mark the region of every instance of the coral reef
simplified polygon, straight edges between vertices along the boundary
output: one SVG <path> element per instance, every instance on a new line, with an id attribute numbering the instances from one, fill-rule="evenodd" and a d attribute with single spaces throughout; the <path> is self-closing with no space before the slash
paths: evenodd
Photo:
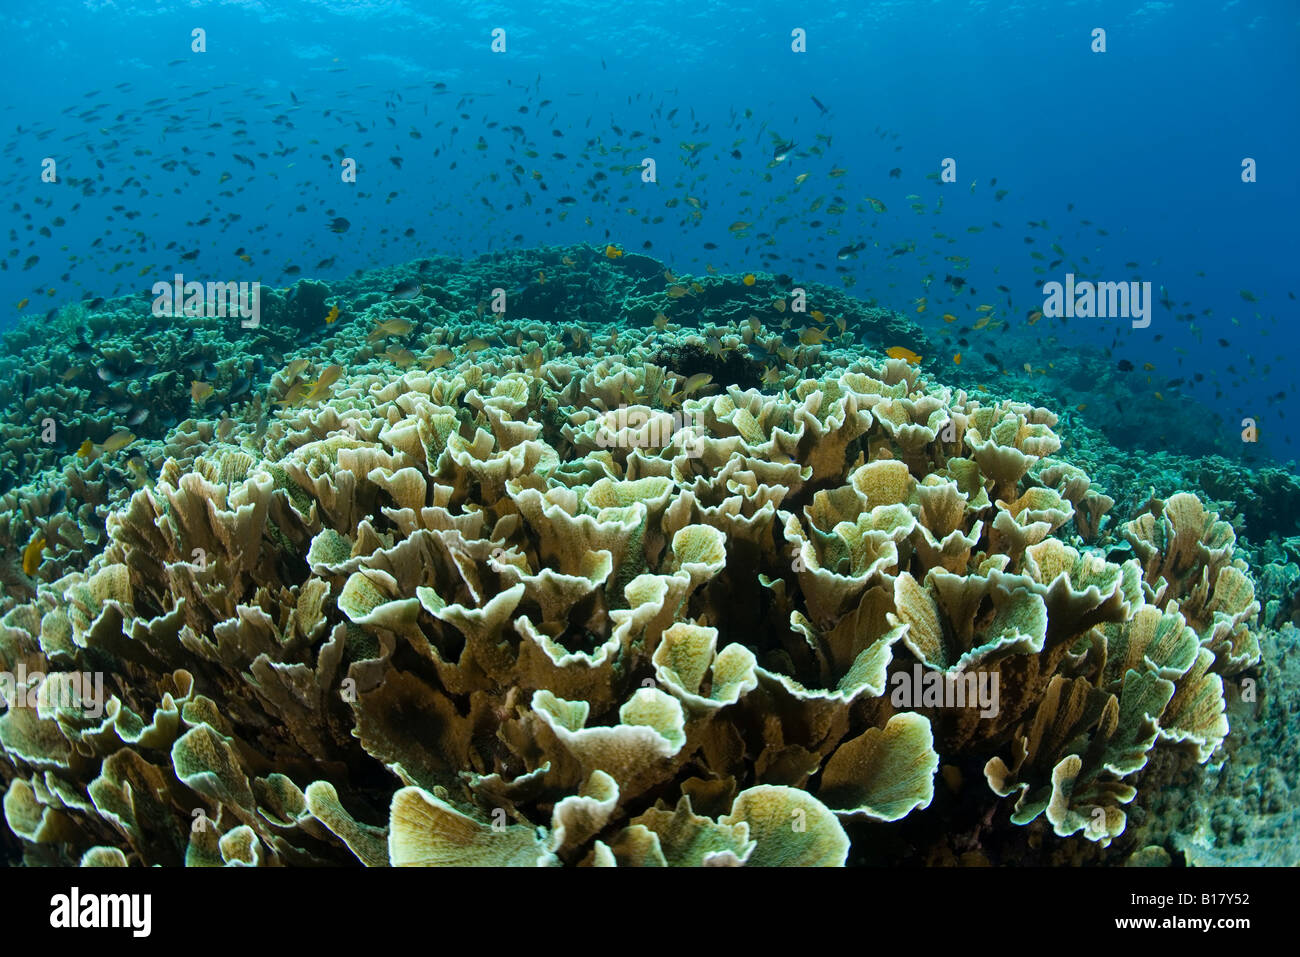
<path id="1" fill-rule="evenodd" d="M 537 320 L 525 301 L 508 319 L 447 307 L 446 276 L 405 301 L 337 288 L 356 319 L 303 352 L 318 379 L 293 399 L 296 375 L 273 374 L 259 409 L 281 400 L 282 412 L 244 417 L 222 437 L 204 422 L 125 503 L 103 510 L 106 546 L 86 564 L 44 576 L 0 620 L 3 668 L 53 675 L 0 718 L 5 819 L 28 863 L 235 865 L 320 864 L 840 865 L 867 852 L 858 835 L 901 834 L 942 799 L 983 801 L 1018 824 L 1101 849 L 1124 834 L 1143 769 L 1162 751 L 1208 762 L 1228 736 L 1223 683 L 1258 666 L 1254 588 L 1229 526 L 1192 494 L 1176 494 L 1109 524 L 1114 501 L 1064 459 L 1052 411 L 940 386 L 904 360 L 863 360 L 862 335 L 847 327 L 817 346 L 791 345 L 772 305 L 773 277 L 756 291 L 725 278 L 673 299 L 655 261 L 628 255 L 619 322 Z M 593 295 L 591 269 L 532 288 L 539 308 Z M 104 674 L 103 711 L 69 693 L 78 673 Z M 388 335 L 416 335 L 427 362 L 393 353 Z M 728 317 L 696 324 L 702 304 Z M 331 361 L 348 371 L 327 383 Z"/>

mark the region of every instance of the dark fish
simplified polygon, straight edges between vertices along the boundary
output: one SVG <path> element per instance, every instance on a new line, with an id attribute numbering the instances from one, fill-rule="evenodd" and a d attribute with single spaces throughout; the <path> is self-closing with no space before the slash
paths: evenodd
<path id="1" fill-rule="evenodd" d="M 1134 369 L 1133 363 L 1126 359 L 1121 359 L 1117 364 L 1118 369 L 1123 372 L 1128 372 Z"/>
<path id="2" fill-rule="evenodd" d="M 888 174 L 890 178 L 901 178 L 902 171 L 901 168 L 895 168 L 890 170 Z"/>
<path id="3" fill-rule="evenodd" d="M 777 163 L 783 162 L 794 149 L 796 144 L 792 141 L 781 143 L 780 141 L 775 147 L 773 154 L 773 160 Z"/>
<path id="4" fill-rule="evenodd" d="M 829 112 L 828 108 L 823 105 L 816 97 L 810 95 L 810 98 L 824 116 Z"/>
<path id="5" fill-rule="evenodd" d="M 52 515 L 62 510 L 67 501 L 67 492 L 66 488 L 60 488 L 54 492 L 49 501 L 47 514 Z"/>
<path id="6" fill-rule="evenodd" d="M 862 251 L 867 247 L 865 242 L 858 243 L 845 246 L 838 250 L 836 255 L 838 260 L 845 260 L 851 258 L 856 258 L 857 253 Z"/>
<path id="7" fill-rule="evenodd" d="M 421 292 L 422 284 L 417 280 L 408 280 L 399 284 L 389 291 L 389 295 L 394 298 L 399 298 L 406 299 L 413 298 Z"/>
<path id="8" fill-rule="evenodd" d="M 345 218 L 337 217 L 330 221 L 328 229 L 336 233 L 343 233 L 349 230 L 351 223 Z"/>

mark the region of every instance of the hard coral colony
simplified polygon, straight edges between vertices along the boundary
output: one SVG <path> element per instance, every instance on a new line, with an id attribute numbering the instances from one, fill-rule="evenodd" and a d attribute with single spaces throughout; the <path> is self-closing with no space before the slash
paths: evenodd
<path id="1" fill-rule="evenodd" d="M 57 568 L 23 553 L 29 587 L 0 620 L 4 670 L 47 674 L 33 708 L 11 706 L 0 718 L 5 819 L 28 862 L 136 865 L 842 865 L 908 857 L 928 863 L 985 861 L 980 820 L 1010 821 L 996 851 L 1011 861 L 1033 833 L 1088 860 L 1124 835 L 1142 771 L 1159 752 L 1207 763 L 1228 735 L 1224 682 L 1259 664 L 1254 587 L 1229 526 L 1192 494 L 1174 494 L 1110 528 L 1112 501 L 1062 458 L 1055 413 L 1026 403 L 982 398 L 936 383 L 907 357 L 871 359 L 829 340 L 791 365 L 752 323 L 610 329 L 597 323 L 502 322 L 473 350 L 427 320 L 436 307 L 416 288 L 421 309 L 388 319 L 379 296 L 369 300 L 370 322 L 338 325 L 289 375 L 275 374 L 259 411 L 225 428 L 190 419 L 155 447 L 157 479 L 127 484 L 110 506 L 108 492 L 76 489 L 102 539 Z M 415 331 L 433 362 L 393 369 L 371 329 Z M 107 701 L 67 695 L 72 674 L 104 672 Z M 266 336 L 280 337 L 294 301 L 269 299 Z M 105 463 L 93 462 L 83 483 L 105 482 Z M 603 251 L 604 270 L 639 258 Z"/>

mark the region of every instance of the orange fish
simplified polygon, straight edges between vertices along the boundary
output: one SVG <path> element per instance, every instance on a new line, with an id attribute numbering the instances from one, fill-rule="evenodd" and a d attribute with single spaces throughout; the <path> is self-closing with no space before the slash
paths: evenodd
<path id="1" fill-rule="evenodd" d="M 336 303 L 331 308 L 328 314 L 326 315 L 324 320 L 327 325 L 334 323 L 337 319 L 339 315 L 339 309 Z"/>
<path id="2" fill-rule="evenodd" d="M 960 352 L 953 354 L 953 361 L 955 365 L 960 365 L 962 361 L 962 354 Z"/>
<path id="3" fill-rule="evenodd" d="M 886 355 L 895 359 L 902 359 L 913 365 L 917 365 L 922 361 L 922 357 L 905 347 L 895 346 L 886 350 Z"/>

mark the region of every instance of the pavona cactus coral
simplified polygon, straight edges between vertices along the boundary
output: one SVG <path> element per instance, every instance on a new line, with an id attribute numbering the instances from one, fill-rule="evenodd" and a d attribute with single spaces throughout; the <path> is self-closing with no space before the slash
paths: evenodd
<path id="1" fill-rule="evenodd" d="M 734 386 L 678 400 L 689 441 L 664 428 L 658 445 L 614 414 L 624 404 L 666 416 L 663 383 L 674 381 L 651 357 L 686 337 L 670 330 L 609 357 L 562 357 L 554 343 L 532 367 L 491 352 L 427 373 L 357 374 L 339 381 L 327 401 L 284 413 L 263 436 L 164 464 L 160 478 L 107 516 L 108 546 L 88 567 L 46 584 L 0 619 L 0 657 L 7 672 L 103 673 L 106 701 L 77 700 L 56 677 L 0 715 L 5 819 L 29 862 L 107 865 L 844 865 L 855 826 L 894 827 L 931 809 L 939 765 L 983 767 L 986 775 L 951 775 L 949 785 L 1001 796 L 1014 825 L 1045 819 L 1056 834 L 1106 844 L 1124 831 L 1135 779 L 1153 748 L 1178 748 L 1205 762 L 1227 734 L 1222 679 L 1258 661 L 1251 578 L 1233 558 L 1233 532 L 1190 495 L 1173 496 L 1123 527 L 1133 558 L 1091 547 L 1110 502 L 1056 454 L 1053 413 L 1016 402 L 987 403 L 926 381 L 904 361 L 830 363 L 771 394 Z"/>

